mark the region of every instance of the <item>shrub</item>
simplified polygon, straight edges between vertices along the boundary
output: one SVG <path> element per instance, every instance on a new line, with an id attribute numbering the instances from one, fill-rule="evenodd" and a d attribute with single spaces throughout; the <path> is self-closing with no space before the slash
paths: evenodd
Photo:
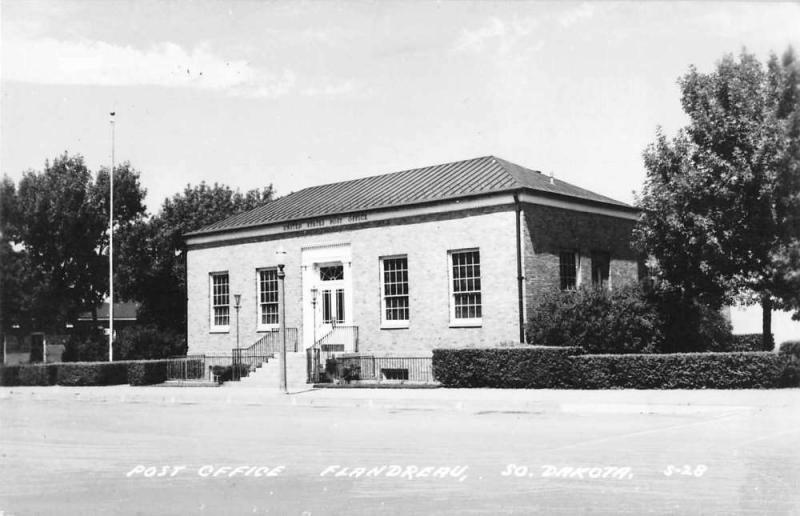
<path id="1" fill-rule="evenodd" d="M 133 386 L 149 385 L 162 383 L 167 380 L 167 367 L 168 361 L 158 360 L 160 361 L 145 361 L 129 362 L 127 365 L 127 383 Z"/>
<path id="2" fill-rule="evenodd" d="M 355 381 L 361 380 L 361 357 L 340 357 L 338 358 L 330 358 L 326 359 L 325 368 L 325 381 L 331 381 L 340 379 L 348 383 Z"/>
<path id="3" fill-rule="evenodd" d="M 246 364 L 239 364 L 235 365 L 228 365 L 224 366 L 220 365 L 216 365 L 212 367 L 212 374 L 218 378 L 220 382 L 230 381 L 234 378 L 234 374 L 238 369 L 238 377 L 241 378 L 249 375 L 249 366 Z"/>
<path id="4" fill-rule="evenodd" d="M 72 362 L 58 364 L 57 371 L 57 384 L 67 386 L 88 386 L 115 385 L 127 383 L 127 363 L 121 362 Z"/>
<path id="5" fill-rule="evenodd" d="M 761 333 L 755 333 L 753 334 L 744 334 L 732 335 L 730 348 L 725 351 L 772 351 L 774 346 L 774 339 L 771 335 L 766 348 L 763 341 L 763 337 Z"/>
<path id="6" fill-rule="evenodd" d="M 184 336 L 171 330 L 162 330 L 153 325 L 148 326 L 132 326 L 122 329 L 119 333 L 114 344 L 114 358 L 121 360 L 138 360 L 161 359 L 173 356 L 186 355 L 186 345 Z"/>
<path id="7" fill-rule="evenodd" d="M 31 365 L 21 366 L 18 373 L 18 385 L 25 386 L 41 386 L 56 385 L 58 364 L 40 364 L 38 365 Z"/>
<path id="8" fill-rule="evenodd" d="M 779 348 L 779 354 L 789 357 L 797 361 L 800 361 L 800 340 L 796 340 L 794 341 L 786 341 L 782 343 Z"/>
<path id="9" fill-rule="evenodd" d="M 800 340 L 796 341 L 786 341 L 781 344 L 779 350 L 779 355 L 786 360 L 786 366 L 782 375 L 782 382 L 783 386 L 792 387 L 800 387 Z"/>
<path id="10" fill-rule="evenodd" d="M 658 313 L 648 301 L 641 287 L 630 285 L 611 290 L 591 288 L 582 288 L 575 291 L 552 291 L 543 293 L 528 323 L 528 340 L 535 344 L 550 346 L 578 346 L 595 353 L 623 353 L 652 352 L 661 347 Z"/>
<path id="11" fill-rule="evenodd" d="M 686 299 L 680 291 L 669 289 L 652 290 L 648 295 L 649 302 L 657 312 L 660 323 L 660 332 L 662 336 L 661 345 L 657 352 L 668 353 L 714 351 L 722 352 L 731 350 L 732 340 L 732 328 L 729 320 L 725 318 L 719 310 L 690 299 Z"/>
<path id="12" fill-rule="evenodd" d="M 567 386 L 571 372 L 569 359 L 571 355 L 583 353 L 582 349 L 574 347 L 555 347 L 527 346 L 526 347 L 497 349 L 437 349 L 433 351 L 433 377 L 447 387 L 537 388 L 553 388 Z"/>
<path id="13" fill-rule="evenodd" d="M 664 290 L 645 291 L 640 285 L 629 285 L 610 290 L 585 287 L 576 291 L 550 291 L 541 295 L 528 324 L 528 340 L 535 344 L 549 346 L 580 346 L 590 353 L 667 353 L 697 351 L 728 351 L 732 340 L 730 323 L 719 311 L 691 300 L 687 300 L 676 290 Z"/>
<path id="14" fill-rule="evenodd" d="M 572 357 L 572 367 L 571 383 L 575 388 L 590 389 L 626 388 L 635 389 L 711 389 L 773 388 L 781 386 L 785 360 L 773 353 L 757 352 L 738 352 L 733 353 L 688 353 L 653 355 L 587 355 Z"/>
<path id="15" fill-rule="evenodd" d="M 108 337 L 97 331 L 84 331 L 71 334 L 65 345 L 65 349 L 62 358 L 62 362 L 106 362 L 108 359 Z"/>
<path id="16" fill-rule="evenodd" d="M 0 386 L 15 386 L 19 385 L 19 373 L 21 366 L 15 365 L 13 366 L 0 366 Z"/>

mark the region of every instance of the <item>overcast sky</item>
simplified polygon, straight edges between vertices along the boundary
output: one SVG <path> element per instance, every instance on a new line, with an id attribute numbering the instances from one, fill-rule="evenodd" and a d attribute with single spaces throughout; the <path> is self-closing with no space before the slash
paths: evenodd
<path id="1" fill-rule="evenodd" d="M 0 170 L 17 180 L 25 169 L 41 169 L 45 161 L 65 152 L 83 154 L 92 170 L 110 162 L 109 111 L 117 111 L 116 155 L 141 171 L 150 210 L 156 212 L 163 198 L 202 180 L 248 189 L 273 183 L 280 195 L 318 184 L 492 154 L 630 203 L 644 178 L 641 155 L 660 123 L 670 135 L 684 122 L 676 81 L 692 64 L 707 72 L 723 54 L 746 48 L 765 60 L 771 50 L 780 53 L 790 44 L 800 51 L 800 3 L 697 2 L 667 3 L 422 2 L 358 2 L 66 1 L 42 2 L 0 1 L 2 56 L 0 118 Z"/>

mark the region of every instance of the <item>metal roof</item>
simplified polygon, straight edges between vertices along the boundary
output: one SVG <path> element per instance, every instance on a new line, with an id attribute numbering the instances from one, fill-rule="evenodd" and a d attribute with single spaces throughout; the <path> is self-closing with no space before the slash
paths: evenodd
<path id="1" fill-rule="evenodd" d="M 307 188 L 270 202 L 252 210 L 225 219 L 188 234 L 196 235 L 333 215 L 397 207 L 514 191 L 527 191 L 631 210 L 636 209 L 627 204 L 592 192 L 557 179 L 553 179 L 537 171 L 528 169 L 493 156 L 477 158 Z"/>

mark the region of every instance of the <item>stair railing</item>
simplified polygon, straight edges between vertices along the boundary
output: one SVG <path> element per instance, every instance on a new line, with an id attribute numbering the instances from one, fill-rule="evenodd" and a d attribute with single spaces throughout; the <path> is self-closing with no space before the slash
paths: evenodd
<path id="1" fill-rule="evenodd" d="M 250 372 L 254 371 L 270 358 L 281 351 L 280 332 L 277 328 L 266 332 L 253 344 L 246 348 L 233 348 L 232 352 L 233 364 L 232 379 L 237 381 Z M 298 328 L 286 328 L 286 348 L 287 352 L 296 352 L 298 349 Z"/>

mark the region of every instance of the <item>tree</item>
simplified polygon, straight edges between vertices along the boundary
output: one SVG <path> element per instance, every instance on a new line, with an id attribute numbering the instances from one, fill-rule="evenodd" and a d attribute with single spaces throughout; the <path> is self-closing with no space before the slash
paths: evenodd
<path id="1" fill-rule="evenodd" d="M 101 171 L 95 180 L 80 155 L 70 156 L 66 153 L 47 163 L 43 172 L 26 171 L 15 190 L 9 178 L 3 179 L 3 240 L 0 244 L 3 261 L 0 271 L 3 287 L 2 304 L 5 315 L 14 317 L 21 326 L 50 330 L 64 327 L 65 323 L 73 321 L 80 312 L 95 309 L 108 291 L 108 171 Z M 115 170 L 115 225 L 124 226 L 144 215 L 143 199 L 145 192 L 139 186 L 138 173 L 126 163 Z"/>
<path id="2" fill-rule="evenodd" d="M 771 338 L 770 316 L 773 306 L 784 308 L 793 306 L 786 294 L 787 282 L 792 276 L 792 250 L 797 237 L 797 137 L 792 133 L 799 111 L 797 89 L 797 62 L 790 48 L 780 62 L 774 55 L 766 70 L 753 55 L 743 52 L 737 61 L 732 55 L 725 56 L 711 73 L 701 74 L 693 66 L 679 82 L 683 108 L 691 121 L 670 141 L 659 130 L 656 142 L 645 149 L 644 158 L 647 178 L 638 203 L 644 212 L 635 232 L 635 244 L 639 250 L 657 259 L 657 274 L 666 282 L 680 287 L 687 300 L 699 299 L 717 305 L 737 299 L 751 301 L 753 293 L 761 298 L 764 316 L 764 339 Z M 781 263 L 777 256 L 788 258 Z"/>
<path id="3" fill-rule="evenodd" d="M 141 302 L 139 317 L 141 322 L 183 334 L 186 327 L 186 297 L 184 240 L 183 235 L 228 217 L 254 208 L 271 200 L 273 195 L 272 186 L 251 190 L 243 194 L 224 185 L 215 184 L 210 186 L 203 182 L 195 186 L 187 185 L 183 192 L 165 200 L 159 213 L 146 221 L 139 221 L 120 230 L 119 246 L 120 256 L 116 270 L 115 283 L 119 288 L 122 297 Z"/>

